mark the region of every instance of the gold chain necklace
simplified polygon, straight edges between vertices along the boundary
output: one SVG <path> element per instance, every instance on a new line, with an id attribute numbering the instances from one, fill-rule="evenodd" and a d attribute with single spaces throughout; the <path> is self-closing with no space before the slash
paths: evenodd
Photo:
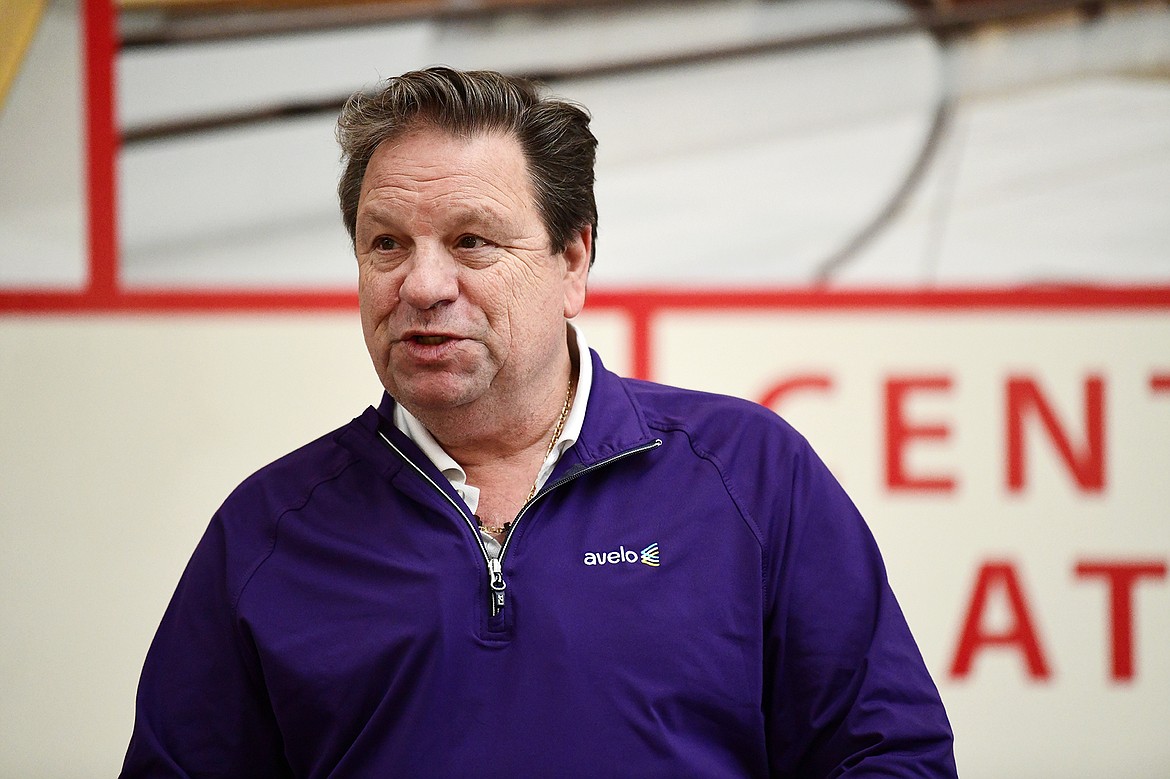
<path id="1" fill-rule="evenodd" d="M 540 469 L 525 502 L 530 501 L 536 495 L 539 485 L 540 471 L 551 454 L 564 429 L 571 407 L 574 386 L 571 376 L 570 378 L 562 408 L 554 427 L 549 443 L 542 460 Z M 474 515 L 481 529 L 494 536 L 500 536 L 508 531 L 512 523 L 511 521 L 498 526 L 486 525 L 478 515 Z"/>

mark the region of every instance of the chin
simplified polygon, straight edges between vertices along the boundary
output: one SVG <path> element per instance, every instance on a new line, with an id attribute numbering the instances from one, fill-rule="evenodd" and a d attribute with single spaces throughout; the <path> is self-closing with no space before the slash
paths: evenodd
<path id="1" fill-rule="evenodd" d="M 466 404 L 476 399 L 480 395 L 467 382 L 411 382 L 396 384 L 389 392 L 396 400 L 417 416 L 421 413 L 450 410 Z"/>

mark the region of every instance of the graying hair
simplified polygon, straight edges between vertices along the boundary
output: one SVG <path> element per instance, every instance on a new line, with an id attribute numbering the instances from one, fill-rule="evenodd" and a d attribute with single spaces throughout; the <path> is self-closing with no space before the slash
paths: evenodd
<path id="1" fill-rule="evenodd" d="M 597 141 L 589 128 L 590 116 L 584 108 L 568 101 L 544 96 L 536 82 L 491 71 L 460 71 L 442 66 L 407 73 L 384 81 L 374 90 L 357 92 L 346 101 L 336 127 L 345 167 L 337 188 L 342 216 L 352 242 L 356 236 L 356 217 L 362 183 L 369 161 L 380 143 L 423 127 L 433 127 L 455 135 L 468 137 L 499 130 L 517 139 L 525 156 L 538 206 L 554 252 L 563 252 L 574 234 L 588 225 L 592 229 L 594 257 L 596 252 L 597 212 L 594 194 L 594 169 Z"/>

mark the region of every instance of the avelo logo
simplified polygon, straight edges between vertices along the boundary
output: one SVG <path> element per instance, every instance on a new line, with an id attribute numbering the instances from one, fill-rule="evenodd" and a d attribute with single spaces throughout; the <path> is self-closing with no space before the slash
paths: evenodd
<path id="1" fill-rule="evenodd" d="M 625 563 L 633 564 L 640 563 L 653 567 L 660 566 L 658 543 L 652 543 L 639 552 L 628 550 L 623 546 L 616 550 L 605 552 L 585 552 L 583 560 L 584 564 L 592 566 L 601 565 L 611 565 Z"/>

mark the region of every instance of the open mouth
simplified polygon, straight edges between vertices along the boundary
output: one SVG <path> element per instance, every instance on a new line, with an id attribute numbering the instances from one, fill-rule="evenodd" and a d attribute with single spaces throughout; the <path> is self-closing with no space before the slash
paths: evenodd
<path id="1" fill-rule="evenodd" d="M 449 337 L 440 335 L 419 335 L 412 338 L 413 341 L 421 345 L 438 345 L 451 339 Z"/>

